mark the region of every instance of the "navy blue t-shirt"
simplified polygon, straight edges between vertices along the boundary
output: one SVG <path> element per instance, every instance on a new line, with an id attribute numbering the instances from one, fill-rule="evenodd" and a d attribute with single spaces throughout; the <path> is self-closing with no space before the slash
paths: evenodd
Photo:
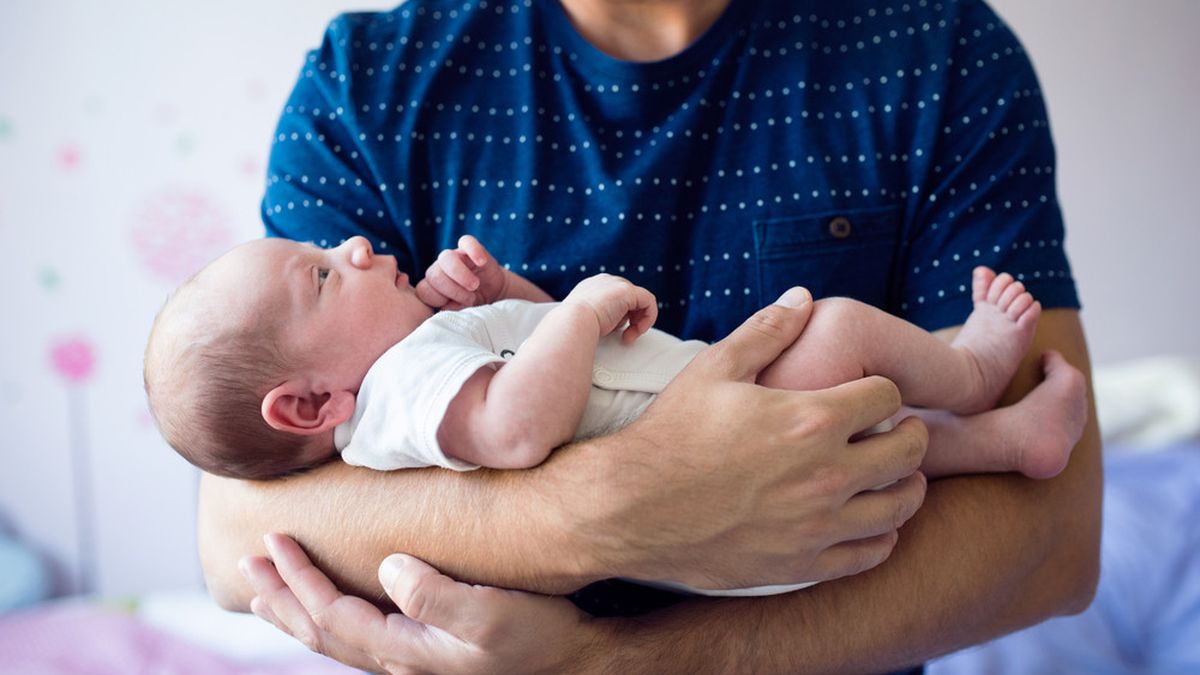
<path id="1" fill-rule="evenodd" d="M 661 304 L 660 328 L 686 338 L 717 340 L 792 285 L 806 285 L 817 297 L 844 295 L 866 301 L 931 330 L 961 323 L 969 312 L 970 269 L 981 263 L 1014 274 L 1048 307 L 1078 307 L 1054 185 L 1054 152 L 1041 92 L 1026 55 L 1008 27 L 981 1 L 801 2 L 734 0 L 711 28 L 682 53 L 655 63 L 632 63 L 609 57 L 581 38 L 556 0 L 412 0 L 389 12 L 341 15 L 330 24 L 321 47 L 309 53 L 275 135 L 262 211 L 268 234 L 330 245 L 362 233 L 416 278 L 463 233 L 475 234 L 501 262 L 561 298 L 583 277 L 607 270 L 653 290 Z"/>

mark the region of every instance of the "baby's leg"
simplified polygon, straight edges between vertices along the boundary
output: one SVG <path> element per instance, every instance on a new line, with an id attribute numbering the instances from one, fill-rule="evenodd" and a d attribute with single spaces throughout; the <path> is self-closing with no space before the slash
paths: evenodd
<path id="1" fill-rule="evenodd" d="M 825 388 L 868 375 L 881 375 L 895 382 L 906 405 L 942 409 L 965 414 L 986 411 L 998 401 L 1031 342 L 1041 306 L 1007 274 L 998 277 L 985 268 L 977 268 L 972 286 L 975 308 L 952 345 L 903 320 L 859 302 L 839 297 L 816 302 L 809 322 L 799 339 L 760 375 L 758 382 L 766 386 L 802 390 Z"/>
<path id="2" fill-rule="evenodd" d="M 959 474 L 1018 471 L 1033 479 L 1052 478 L 1065 468 L 1071 451 L 1080 438 L 1087 420 L 1087 389 L 1084 377 L 1056 352 L 1046 352 L 1043 356 L 1044 380 L 1020 401 L 1010 406 L 971 416 L 961 417 L 942 411 L 904 411 L 918 416 L 926 421 L 930 443 L 920 470 L 931 478 Z"/>

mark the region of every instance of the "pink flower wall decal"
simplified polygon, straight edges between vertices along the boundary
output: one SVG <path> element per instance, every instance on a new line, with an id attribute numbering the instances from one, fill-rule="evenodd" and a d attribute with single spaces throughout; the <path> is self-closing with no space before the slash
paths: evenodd
<path id="1" fill-rule="evenodd" d="M 248 177 L 252 177 L 256 178 L 263 174 L 264 171 L 263 164 L 258 158 L 250 156 L 244 156 L 239 162 L 238 167 L 242 174 Z"/>
<path id="2" fill-rule="evenodd" d="M 67 384 L 67 422 L 70 441 L 72 488 L 71 496 L 76 516 L 76 544 L 80 562 L 77 572 L 76 592 L 87 593 L 95 590 L 96 562 L 98 558 L 95 536 L 96 526 L 94 483 L 87 431 L 87 408 L 84 396 L 86 390 L 82 385 L 91 378 L 96 365 L 96 351 L 90 338 L 80 335 L 62 336 L 50 342 L 49 357 L 54 370 Z"/>
<path id="3" fill-rule="evenodd" d="M 72 171 L 78 168 L 82 160 L 82 154 L 80 149 L 77 145 L 72 143 L 63 146 L 57 151 L 56 160 L 59 167 L 62 171 Z"/>
<path id="4" fill-rule="evenodd" d="M 145 197 L 136 212 L 131 237 L 135 253 L 152 276 L 174 285 L 182 282 L 231 245 L 233 234 L 226 214 L 212 198 L 202 192 L 179 188 L 163 188 Z"/>
<path id="5" fill-rule="evenodd" d="M 50 360 L 56 372 L 70 384 L 79 384 L 89 379 L 94 370 L 96 359 L 95 350 L 91 342 L 88 338 L 80 336 L 71 336 L 54 340 L 50 346 Z"/>

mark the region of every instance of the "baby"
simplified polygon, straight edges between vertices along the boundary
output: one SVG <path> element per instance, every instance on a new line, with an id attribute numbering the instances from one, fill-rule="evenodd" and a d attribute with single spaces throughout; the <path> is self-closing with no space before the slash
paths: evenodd
<path id="1" fill-rule="evenodd" d="M 638 415 L 706 343 L 681 340 L 651 328 L 658 314 L 654 295 L 622 278 L 603 274 L 582 280 L 560 304 L 531 283 L 498 265 L 475 239 L 466 235 L 455 250 L 444 251 L 415 289 L 392 257 L 376 254 L 367 240 L 358 236 L 328 250 L 283 239 L 262 239 L 243 244 L 220 257 L 174 293 L 155 322 L 146 352 L 145 381 L 152 412 L 165 439 L 190 462 L 217 475 L 256 479 L 279 477 L 322 463 L 339 453 L 345 462 L 383 470 L 425 466 L 513 469 L 536 466 L 563 442 L 616 430 Z M 973 275 L 974 309 L 952 345 L 876 308 L 843 297 L 818 300 L 802 336 L 757 377 L 761 385 L 800 390 L 824 388 L 867 375 L 881 375 L 895 382 L 906 405 L 972 415 L 994 407 L 1030 345 L 1041 308 L 1020 283 L 981 266 Z M 1065 466 L 1071 443 L 1015 443 L 981 431 L 975 443 L 931 443 L 921 469 L 931 476 L 984 471 L 1018 471 L 1037 479 L 1055 475 Z M 1080 426 L 1064 413 L 1060 427 Z M 1078 427 L 1056 437 L 1078 438 Z M 1069 407 L 1065 395 L 1051 403 Z"/>

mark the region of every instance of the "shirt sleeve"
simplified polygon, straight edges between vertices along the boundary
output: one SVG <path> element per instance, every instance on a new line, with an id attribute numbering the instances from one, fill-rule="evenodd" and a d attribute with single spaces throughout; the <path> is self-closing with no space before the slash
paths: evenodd
<path id="1" fill-rule="evenodd" d="M 895 282 L 900 315 L 930 331 L 962 323 L 971 310 L 970 270 L 980 264 L 1014 275 L 1046 308 L 1076 308 L 1080 306 L 1064 247 L 1064 227 L 1055 189 L 1055 153 L 1041 90 L 1031 64 L 1016 36 L 983 2 L 963 2 L 957 24 L 958 28 L 944 72 L 942 113 L 926 175 L 915 178 L 909 203 L 909 231 Z"/>
<path id="2" fill-rule="evenodd" d="M 266 235 L 311 242 L 328 248 L 354 235 L 365 235 L 379 252 L 397 255 L 402 265 L 411 261 L 402 238 L 396 236 L 397 226 L 405 224 L 404 200 L 387 200 L 388 191 L 402 189 L 404 176 L 383 176 L 375 171 L 365 141 L 365 129 L 360 121 L 362 95 L 353 49 L 361 15 L 348 14 L 336 18 L 328 28 L 320 47 L 307 55 L 296 84 L 284 108 L 274 136 L 269 157 L 266 189 L 261 208 Z"/>
<path id="3" fill-rule="evenodd" d="M 440 446 L 437 436 L 448 407 L 468 379 L 483 367 L 497 367 L 505 361 L 488 348 L 488 338 L 483 323 L 466 312 L 444 312 L 430 319 L 386 352 L 370 369 L 358 393 L 354 415 L 349 422 L 335 430 L 335 443 L 345 462 L 378 470 L 388 470 L 437 466 L 462 471 L 479 467 L 455 458 Z"/>

